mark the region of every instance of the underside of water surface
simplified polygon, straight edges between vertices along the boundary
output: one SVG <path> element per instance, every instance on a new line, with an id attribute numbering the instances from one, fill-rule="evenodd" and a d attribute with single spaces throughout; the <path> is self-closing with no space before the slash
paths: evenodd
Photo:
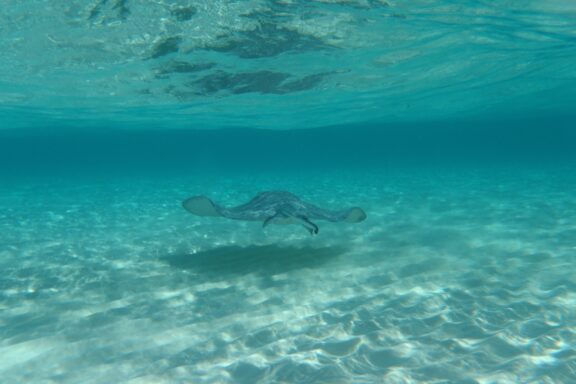
<path id="1" fill-rule="evenodd" d="M 576 6 L 568 0 L 532 1 L 452 1 L 322 0 L 176 1 L 120 0 L 62 1 L 30 0 L 25 2 L 7 1 L 0 11 L 0 102 L 4 128 L 66 127 L 189 128 L 255 127 L 269 129 L 290 129 L 358 123 L 374 123 L 439 119 L 485 118 L 487 114 L 512 117 L 572 112 L 574 99 L 576 35 L 574 25 Z"/>

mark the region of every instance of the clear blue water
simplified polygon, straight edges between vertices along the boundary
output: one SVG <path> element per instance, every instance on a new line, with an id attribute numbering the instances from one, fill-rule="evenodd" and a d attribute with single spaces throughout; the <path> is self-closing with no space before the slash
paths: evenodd
<path id="1" fill-rule="evenodd" d="M 67 1 L 7 1 L 0 9 L 0 382 L 6 383 L 576 383 L 576 206 L 575 201 L 576 6 L 569 0 L 485 2 L 348 0 L 150 1 L 120 0 Z M 192 216 L 180 204 L 192 195 L 205 195 L 228 207 L 244 203 L 260 191 L 287 190 L 316 205 L 333 210 L 351 206 L 362 206 L 369 218 L 358 224 L 318 221 L 320 233 L 312 237 L 304 228 Z"/>

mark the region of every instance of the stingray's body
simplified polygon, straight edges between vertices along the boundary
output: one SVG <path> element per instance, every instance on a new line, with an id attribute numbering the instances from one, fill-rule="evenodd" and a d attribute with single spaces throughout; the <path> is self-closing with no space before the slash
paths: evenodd
<path id="1" fill-rule="evenodd" d="M 247 203 L 236 207 L 228 208 L 217 205 L 208 198 L 204 196 L 191 197 L 183 202 L 183 207 L 191 213 L 200 216 L 218 216 L 236 220 L 257 221 L 262 221 L 264 227 L 270 224 L 301 224 L 312 234 L 318 234 L 318 226 L 311 220 L 325 220 L 333 222 L 359 222 L 365 219 L 366 215 L 361 208 L 355 207 L 338 211 L 325 210 L 303 201 L 293 194 L 285 191 L 261 192 Z"/>

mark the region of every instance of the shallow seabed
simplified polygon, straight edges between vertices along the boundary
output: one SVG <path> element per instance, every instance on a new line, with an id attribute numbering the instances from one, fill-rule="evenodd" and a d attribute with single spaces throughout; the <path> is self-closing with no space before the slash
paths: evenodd
<path id="1" fill-rule="evenodd" d="M 573 195 L 576 177 L 569 168 L 421 169 L 368 172 L 326 172 L 319 174 L 184 176 L 112 178 L 108 179 L 12 180 L 0 188 L 0 270 L 0 374 L 3 383 L 269 383 L 520 383 L 576 383 L 576 268 L 573 261 L 576 250 L 576 208 Z M 300 226 L 270 226 L 263 230 L 260 224 L 194 217 L 180 208 L 180 200 L 195 194 L 207 194 L 223 204 L 242 203 L 259 190 L 287 189 L 327 209 L 356 204 L 367 210 L 368 220 L 358 225 L 320 223 L 320 234 L 313 238 Z"/>

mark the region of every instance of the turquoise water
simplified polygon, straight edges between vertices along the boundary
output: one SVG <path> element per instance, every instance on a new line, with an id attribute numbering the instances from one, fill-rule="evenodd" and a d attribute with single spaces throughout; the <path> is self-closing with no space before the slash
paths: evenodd
<path id="1" fill-rule="evenodd" d="M 53 1 L 7 1 L 0 9 L 0 377 L 1 383 L 576 383 L 576 207 L 575 202 L 576 6 L 569 1 L 416 1 L 408 3 L 372 0 L 264 1 L 143 1 L 127 0 Z M 189 196 L 204 195 L 225 206 L 242 205 L 261 191 L 286 190 L 322 208 L 336 210 L 359 205 L 368 215 L 361 223 L 316 222 L 321 230 L 314 237 L 300 225 L 273 225 L 190 215 L 180 204 Z"/>

